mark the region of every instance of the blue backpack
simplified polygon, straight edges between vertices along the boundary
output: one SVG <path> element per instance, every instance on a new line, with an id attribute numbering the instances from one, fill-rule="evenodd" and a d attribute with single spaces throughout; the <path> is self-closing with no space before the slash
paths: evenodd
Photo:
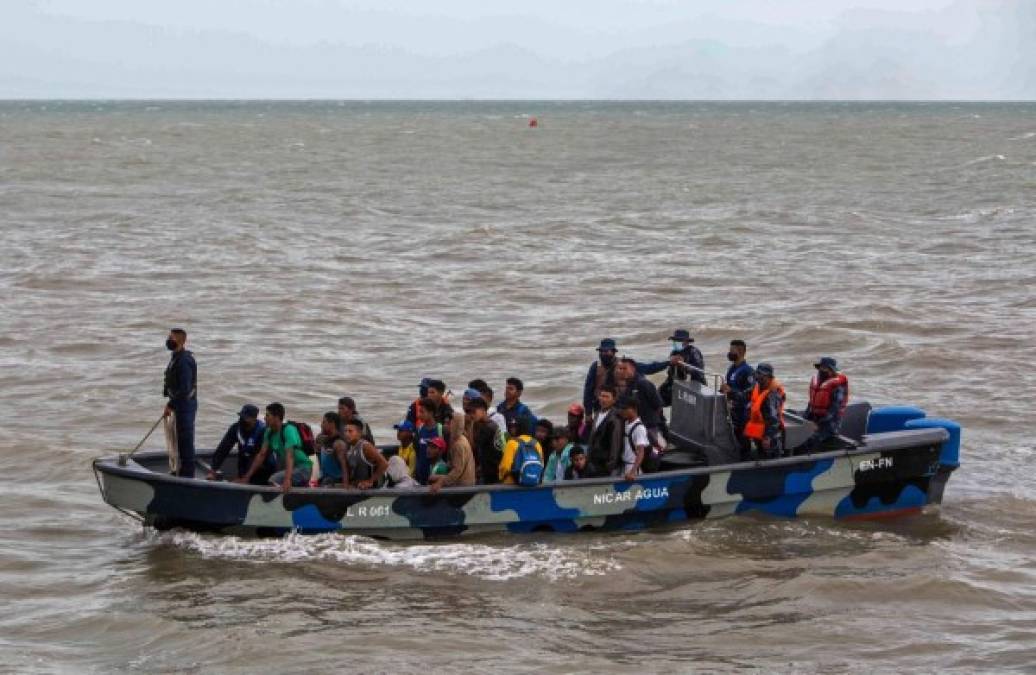
<path id="1" fill-rule="evenodd" d="M 511 471 L 517 484 L 526 487 L 533 487 L 539 485 L 542 480 L 544 470 L 544 466 L 539 453 L 536 448 L 536 440 L 519 440 L 512 464 Z"/>

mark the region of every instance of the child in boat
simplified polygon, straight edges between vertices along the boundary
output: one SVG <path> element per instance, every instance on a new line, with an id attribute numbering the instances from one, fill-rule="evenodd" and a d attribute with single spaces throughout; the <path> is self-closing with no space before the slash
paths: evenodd
<path id="1" fill-rule="evenodd" d="M 563 480 L 570 461 L 570 455 L 573 445 L 569 440 L 568 428 L 556 428 L 550 440 L 551 450 L 545 468 L 544 482 L 554 482 Z"/>
<path id="2" fill-rule="evenodd" d="M 394 426 L 397 432 L 397 440 L 399 443 L 399 449 L 396 456 L 400 457 L 407 469 L 408 474 L 412 477 L 414 476 L 416 464 L 416 457 L 415 438 L 416 428 L 414 424 L 408 420 L 404 420 Z"/>
<path id="3" fill-rule="evenodd" d="M 591 477 L 587 464 L 587 458 L 586 451 L 580 446 L 575 446 L 571 449 L 570 456 L 570 463 L 566 468 L 563 476 L 563 480 L 576 480 Z"/>

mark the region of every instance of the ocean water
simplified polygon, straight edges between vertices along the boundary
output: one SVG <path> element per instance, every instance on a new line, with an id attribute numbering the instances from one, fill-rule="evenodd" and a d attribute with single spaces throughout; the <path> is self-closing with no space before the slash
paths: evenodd
<path id="1" fill-rule="evenodd" d="M 1029 671 L 1036 669 L 1036 443 L 1030 430 L 1036 425 L 1036 104 L 101 102 L 0 102 L 0 472 L 0 668 L 18 672 L 638 671 Z M 200 367 L 198 445 L 211 448 L 244 402 L 282 401 L 293 419 L 315 421 L 343 395 L 353 395 L 380 440 L 387 440 L 423 376 L 439 376 L 458 393 L 476 375 L 502 393 L 504 377 L 521 376 L 534 411 L 558 420 L 579 392 L 598 339 L 610 336 L 635 358 L 663 358 L 671 329 L 689 327 L 712 370 L 722 370 L 728 340 L 745 338 L 751 360 L 773 362 L 794 404 L 802 404 L 816 356 L 836 355 L 859 397 L 878 403 L 911 403 L 965 426 L 961 469 L 951 478 L 941 512 L 904 520 L 867 524 L 739 518 L 641 534 L 541 535 L 402 545 L 339 535 L 263 540 L 144 530 L 102 503 L 88 465 L 92 458 L 134 446 L 160 413 L 165 332 L 173 324 L 186 327 Z"/>

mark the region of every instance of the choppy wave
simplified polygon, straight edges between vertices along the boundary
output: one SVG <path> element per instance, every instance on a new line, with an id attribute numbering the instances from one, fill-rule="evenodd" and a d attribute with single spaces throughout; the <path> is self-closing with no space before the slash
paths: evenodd
<path id="1" fill-rule="evenodd" d="M 157 544 L 175 546 L 208 557 L 254 562 L 259 561 L 294 562 L 327 561 L 376 569 L 388 567 L 409 568 L 423 572 L 441 572 L 496 581 L 532 576 L 555 580 L 604 575 L 623 567 L 611 557 L 610 549 L 604 544 L 567 546 L 517 540 L 511 544 L 491 545 L 479 543 L 403 544 L 385 542 L 354 535 L 327 534 L 317 535 L 292 535 L 279 539 L 255 539 L 230 536 L 210 536 L 180 531 L 158 533 L 151 531 L 146 536 Z"/>

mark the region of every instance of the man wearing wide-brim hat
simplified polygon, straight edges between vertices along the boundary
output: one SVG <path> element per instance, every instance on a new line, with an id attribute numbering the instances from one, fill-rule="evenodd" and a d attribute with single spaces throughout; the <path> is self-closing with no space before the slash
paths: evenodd
<path id="1" fill-rule="evenodd" d="M 671 342 L 670 356 L 668 360 L 642 364 L 639 369 L 641 373 L 648 375 L 667 370 L 667 379 L 659 388 L 659 392 L 666 406 L 672 405 L 672 389 L 674 380 L 685 380 L 689 378 L 704 385 L 707 381 L 704 374 L 704 359 L 702 353 L 694 345 L 694 339 L 687 329 L 680 328 L 675 330 L 669 338 Z"/>

